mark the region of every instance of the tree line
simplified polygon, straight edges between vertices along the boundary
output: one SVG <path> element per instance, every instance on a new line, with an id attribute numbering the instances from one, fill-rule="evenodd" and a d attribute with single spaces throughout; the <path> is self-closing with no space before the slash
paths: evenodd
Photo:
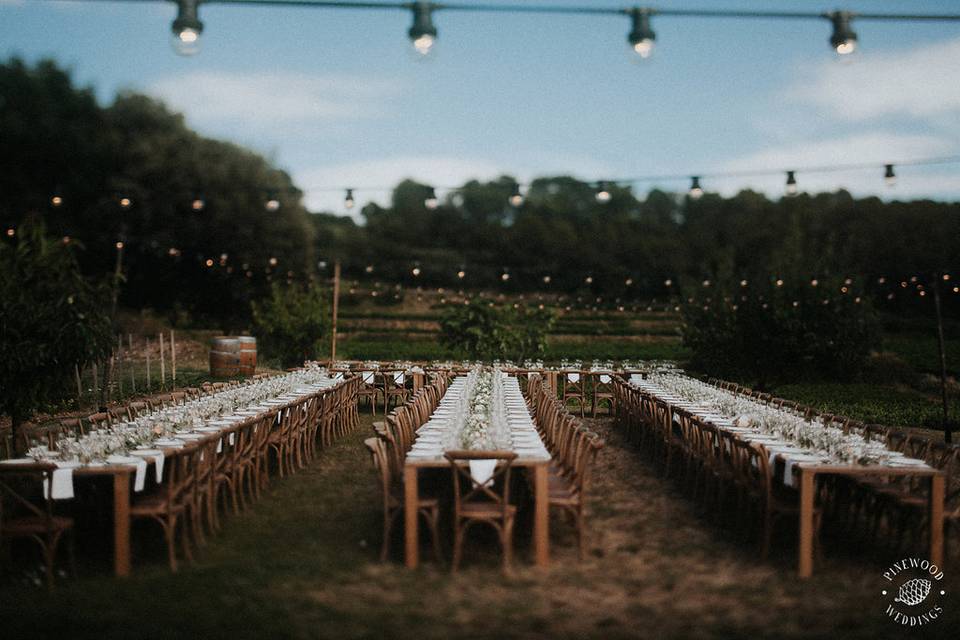
<path id="1" fill-rule="evenodd" d="M 595 200 L 595 185 L 566 175 L 534 179 L 520 207 L 508 204 L 516 183 L 512 177 L 467 182 L 430 209 L 424 204 L 431 187 L 409 180 L 396 185 L 388 206 L 367 203 L 356 220 L 323 212 L 308 212 L 291 177 L 258 154 L 231 143 L 206 138 L 187 128 L 183 117 L 153 98 L 124 92 L 107 105 L 99 104 L 90 88 L 75 86 L 68 72 L 49 60 L 31 66 L 15 58 L 0 66 L 0 218 L 4 228 L 15 228 L 30 216 L 42 217 L 49 233 L 84 245 L 77 258 L 88 275 L 113 273 L 122 242 L 120 305 L 137 308 L 148 307 L 192 320 L 239 325 L 250 321 L 250 302 L 267 297 L 275 284 L 327 280 L 334 260 L 341 260 L 346 277 L 421 286 L 450 286 L 508 292 L 547 291 L 636 300 L 674 298 L 708 279 L 763 281 L 785 277 L 797 282 L 852 276 L 873 293 L 882 292 L 877 280 L 952 270 L 960 253 L 960 204 L 925 200 L 886 202 L 876 197 L 856 199 L 844 191 L 772 199 L 747 189 L 728 199 L 709 193 L 698 199 L 657 189 L 641 195 L 625 187 L 612 187 L 609 203 Z M 887 305 L 917 305 L 922 301 L 899 295 Z M 273 211 L 264 206 L 271 199 L 279 205 Z"/>

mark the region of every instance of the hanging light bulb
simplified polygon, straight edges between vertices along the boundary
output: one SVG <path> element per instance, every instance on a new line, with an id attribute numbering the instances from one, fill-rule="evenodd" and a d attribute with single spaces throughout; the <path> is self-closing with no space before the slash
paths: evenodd
<path id="1" fill-rule="evenodd" d="M 63 197 L 57 191 L 51 198 L 50 202 L 52 207 L 57 208 L 63 205 Z"/>
<path id="2" fill-rule="evenodd" d="M 421 56 L 427 56 L 432 50 L 436 42 L 438 32 L 432 21 L 432 11 L 433 7 L 430 2 L 418 1 L 410 5 L 413 12 L 413 23 L 408 32 L 409 37 L 413 43 L 414 51 Z"/>
<path id="3" fill-rule="evenodd" d="M 650 25 L 650 20 L 651 10 L 646 8 L 634 8 L 629 10 L 632 20 L 632 28 L 628 36 L 628 41 L 634 53 L 642 59 L 649 58 L 653 51 L 656 36 Z"/>
<path id="4" fill-rule="evenodd" d="M 121 209 L 125 210 L 129 209 L 132 205 L 132 200 L 126 196 L 120 198 L 118 202 Z"/>
<path id="5" fill-rule="evenodd" d="M 796 195 L 798 190 L 797 183 L 795 176 L 795 171 L 786 171 L 787 176 L 786 179 L 785 192 L 787 196 L 792 196 Z"/>
<path id="6" fill-rule="evenodd" d="M 845 11 L 836 11 L 827 15 L 833 25 L 833 30 L 829 42 L 838 55 L 848 55 L 855 52 L 857 45 L 857 35 L 851 28 L 852 13 Z"/>
<path id="7" fill-rule="evenodd" d="M 521 193 L 519 184 L 515 183 L 513 187 L 513 190 L 509 200 L 510 205 L 514 207 L 520 207 L 524 201 L 524 197 Z"/>
<path id="8" fill-rule="evenodd" d="M 700 185 L 700 180 L 699 176 L 693 176 L 691 179 L 691 185 L 688 194 L 690 198 L 696 200 L 702 197 L 704 192 Z"/>
<path id="9" fill-rule="evenodd" d="M 606 203 L 610 201 L 612 197 L 606 182 L 601 181 L 598 184 L 595 196 L 596 201 L 599 203 Z"/>
<path id="10" fill-rule="evenodd" d="M 200 49 L 200 36 L 203 29 L 203 25 L 198 16 L 198 8 L 199 0 L 177 0 L 178 14 L 172 25 L 173 38 L 172 42 L 175 52 L 180 55 L 189 56 L 197 54 Z"/>
<path id="11" fill-rule="evenodd" d="M 886 164 L 885 167 L 884 181 L 889 188 L 895 186 L 897 178 L 895 173 L 893 164 Z"/>
<path id="12" fill-rule="evenodd" d="M 195 197 L 191 203 L 191 207 L 193 211 L 199 212 L 205 210 L 205 199 L 202 197 Z"/>
<path id="13" fill-rule="evenodd" d="M 281 204 L 276 195 L 276 194 L 271 193 L 266 201 L 265 206 L 266 211 L 271 212 L 275 212 L 279 210 L 281 206 Z"/>
<path id="14" fill-rule="evenodd" d="M 424 206 L 428 209 L 432 210 L 438 208 L 438 199 L 434 187 L 429 187 L 428 191 L 427 196 L 424 201 Z"/>
<path id="15" fill-rule="evenodd" d="M 353 189 L 346 189 L 346 194 L 344 202 L 344 205 L 347 210 L 353 209 L 355 205 L 355 201 L 353 193 Z"/>

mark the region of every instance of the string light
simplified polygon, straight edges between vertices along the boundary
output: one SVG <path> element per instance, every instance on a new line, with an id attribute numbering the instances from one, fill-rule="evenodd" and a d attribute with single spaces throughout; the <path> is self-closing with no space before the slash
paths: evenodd
<path id="1" fill-rule="evenodd" d="M 54 194 L 51 198 L 51 205 L 55 208 L 60 207 L 63 203 L 63 197 L 58 194 Z"/>
<path id="2" fill-rule="evenodd" d="M 411 272 L 414 277 L 418 277 L 421 273 L 421 270 L 419 266 L 415 266 L 411 271 Z"/>
<path id="3" fill-rule="evenodd" d="M 550 284 L 551 280 L 552 280 L 551 276 L 547 275 L 546 275 L 544 276 L 543 276 L 542 280 L 544 284 Z"/>
<path id="4" fill-rule="evenodd" d="M 520 190 L 520 186 L 518 183 L 514 183 L 512 193 L 509 199 L 509 203 L 516 208 L 520 207 L 524 201 L 524 197 Z"/>
<path id="5" fill-rule="evenodd" d="M 650 10 L 645 8 L 634 8 L 629 10 L 632 20 L 632 28 L 628 36 L 628 41 L 634 53 L 642 59 L 646 59 L 652 54 L 656 37 L 655 33 L 650 26 Z"/>
<path id="6" fill-rule="evenodd" d="M 845 11 L 836 11 L 828 15 L 833 25 L 833 31 L 829 40 L 830 44 L 834 49 L 838 55 L 848 55 L 855 52 L 857 45 L 857 35 L 852 29 L 851 25 L 852 13 Z"/>
<path id="7" fill-rule="evenodd" d="M 353 193 L 353 189 L 350 188 L 346 189 L 346 194 L 344 202 L 344 205 L 347 210 L 353 209 L 355 205 L 355 201 Z"/>
<path id="8" fill-rule="evenodd" d="M 429 187 L 427 196 L 424 201 L 424 206 L 428 209 L 432 210 L 438 208 L 438 199 L 434 187 Z"/>
<path id="9" fill-rule="evenodd" d="M 595 195 L 595 200 L 599 203 L 603 204 L 609 202 L 612 197 L 606 182 L 602 181 L 598 183 Z"/>
<path id="10" fill-rule="evenodd" d="M 201 197 L 197 197 L 192 201 L 191 206 L 192 210 L 198 212 L 205 210 L 205 199 Z"/>
<path id="11" fill-rule="evenodd" d="M 688 194 L 690 198 L 696 200 L 701 198 L 704 192 L 700 184 L 700 176 L 692 176 L 691 179 L 691 185 Z"/>
<path id="12" fill-rule="evenodd" d="M 411 7 L 413 14 L 413 23 L 408 32 L 409 37 L 413 44 L 414 51 L 421 56 L 427 56 L 433 49 L 437 38 L 438 32 L 432 21 L 432 11 L 433 7 L 430 2 L 419 1 L 413 3 Z"/>
<path id="13" fill-rule="evenodd" d="M 271 194 L 265 204 L 265 210 L 272 213 L 276 212 L 280 209 L 281 205 L 280 201 L 277 199 L 276 195 Z"/>
<path id="14" fill-rule="evenodd" d="M 462 269 L 458 271 L 456 275 L 460 280 L 464 279 L 466 274 L 464 270 Z"/>
<path id="15" fill-rule="evenodd" d="M 786 176 L 785 192 L 787 196 L 792 196 L 796 195 L 798 190 L 797 183 L 795 175 L 795 171 L 790 170 L 786 172 Z"/>
<path id="16" fill-rule="evenodd" d="M 177 0 L 178 14 L 172 25 L 173 40 L 172 44 L 177 54 L 184 56 L 191 56 L 200 52 L 200 36 L 203 29 L 203 25 L 198 16 L 198 8 L 199 0 Z"/>
<path id="17" fill-rule="evenodd" d="M 132 205 L 132 200 L 127 197 L 121 197 L 118 202 L 120 207 L 125 210 L 129 209 Z"/>
<path id="18" fill-rule="evenodd" d="M 885 164 L 884 180 L 885 184 L 889 187 L 895 186 L 897 179 L 894 170 L 894 164 Z"/>

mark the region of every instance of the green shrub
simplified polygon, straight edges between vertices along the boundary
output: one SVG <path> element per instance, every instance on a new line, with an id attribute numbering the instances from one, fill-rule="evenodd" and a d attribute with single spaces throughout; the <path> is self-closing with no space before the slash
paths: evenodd
<path id="1" fill-rule="evenodd" d="M 103 357 L 109 352 L 112 344 L 109 292 L 105 283 L 92 283 L 81 275 L 74 252 L 75 245 L 46 237 L 43 223 L 28 220 L 19 229 L 14 241 L 0 243 L 0 383 L 2 408 L 11 418 L 15 437 L 19 425 L 44 404 L 63 398 L 73 387 L 74 368 Z"/>
<path id="2" fill-rule="evenodd" d="M 721 290 L 688 301 L 683 310 L 683 342 L 692 352 L 691 367 L 712 375 L 758 380 L 761 386 L 771 381 L 795 379 L 807 376 L 818 378 L 851 379 L 861 371 L 871 350 L 877 343 L 877 325 L 874 313 L 864 298 L 851 291 L 840 293 L 844 284 L 821 281 L 815 287 L 808 283 L 790 285 L 782 282 L 751 287 L 749 294 L 727 295 Z"/>
<path id="3" fill-rule="evenodd" d="M 259 345 L 267 358 L 278 359 L 284 367 L 298 366 L 306 360 L 315 359 L 323 352 L 323 341 L 329 334 L 329 317 L 326 292 L 315 284 L 304 286 L 296 284 L 281 285 L 274 282 L 267 300 L 251 302 L 254 326 Z"/>
<path id="4" fill-rule="evenodd" d="M 479 304 L 453 306 L 445 312 L 440 320 L 441 343 L 467 358 L 490 361 L 495 360 L 511 360 L 517 362 L 543 354 L 546 346 L 546 334 L 551 329 L 554 319 L 553 313 L 548 310 L 507 307 L 496 307 Z"/>

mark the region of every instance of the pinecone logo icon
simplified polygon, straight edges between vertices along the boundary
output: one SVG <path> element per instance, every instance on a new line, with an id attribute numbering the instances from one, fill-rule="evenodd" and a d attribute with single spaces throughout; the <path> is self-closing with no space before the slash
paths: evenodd
<path id="1" fill-rule="evenodd" d="M 893 602 L 899 602 L 911 606 L 915 606 L 920 604 L 926 599 L 930 592 L 933 583 L 928 579 L 920 578 L 916 578 L 908 581 L 901 585 L 897 596 Z"/>

